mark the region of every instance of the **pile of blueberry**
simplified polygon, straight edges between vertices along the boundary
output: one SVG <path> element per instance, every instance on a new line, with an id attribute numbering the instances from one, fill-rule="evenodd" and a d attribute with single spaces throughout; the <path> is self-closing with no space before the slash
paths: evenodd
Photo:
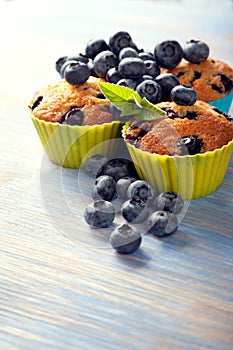
<path id="1" fill-rule="evenodd" d="M 166 40 L 156 44 L 153 52 L 147 51 L 143 49 L 139 49 L 133 41 L 129 33 L 124 31 L 119 31 L 112 35 L 107 43 L 104 39 L 91 40 L 86 44 L 85 53 L 81 53 L 75 56 L 64 56 L 59 58 L 56 62 L 56 71 L 71 84 L 76 85 L 84 83 L 90 75 L 102 78 L 111 83 L 128 87 L 138 92 L 142 97 L 146 97 L 151 103 L 157 103 L 163 101 L 172 100 L 178 104 L 183 105 L 191 105 L 195 103 L 197 98 L 196 92 L 190 87 L 180 85 L 178 79 L 175 75 L 168 73 L 162 73 L 161 68 L 171 69 L 177 66 L 183 58 L 190 62 L 199 63 L 206 60 L 209 55 L 209 48 L 207 44 L 202 41 L 192 39 L 182 46 L 175 40 Z"/>
<path id="2" fill-rule="evenodd" d="M 85 170 L 90 176 L 95 177 L 91 195 L 94 201 L 85 207 L 84 212 L 84 218 L 87 224 L 96 228 L 105 228 L 109 227 L 113 224 L 116 214 L 120 216 L 123 222 L 114 229 L 110 235 L 110 244 L 119 253 L 127 254 L 135 252 L 139 247 L 142 241 L 142 235 L 138 229 L 134 224 L 146 223 L 147 226 L 146 233 L 159 237 L 165 237 L 175 232 L 178 228 L 178 220 L 177 215 L 183 209 L 184 203 L 182 197 L 175 192 L 163 192 L 157 195 L 152 187 L 147 181 L 139 179 L 132 161 L 124 158 L 116 158 L 109 160 L 104 155 L 94 155 L 86 163 Z M 118 211 L 114 205 L 114 202 L 118 197 L 121 201 L 121 205 Z"/>

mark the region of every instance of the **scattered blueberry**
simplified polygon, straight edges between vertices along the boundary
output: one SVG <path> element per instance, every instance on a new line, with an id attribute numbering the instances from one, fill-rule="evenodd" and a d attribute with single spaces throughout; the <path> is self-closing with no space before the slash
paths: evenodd
<path id="1" fill-rule="evenodd" d="M 127 192 L 127 197 L 136 201 L 140 201 L 141 200 L 147 204 L 147 206 L 149 206 L 153 204 L 155 197 L 155 193 L 153 188 L 147 181 L 143 180 L 136 180 L 129 185 Z"/>
<path id="2" fill-rule="evenodd" d="M 123 203 L 121 207 L 121 214 L 122 216 L 127 222 L 138 223 L 144 222 L 148 215 L 148 208 L 145 202 L 141 200 L 137 200 L 129 199 Z"/>
<path id="3" fill-rule="evenodd" d="M 109 227 L 113 222 L 115 217 L 115 213 L 113 204 L 111 202 L 102 200 L 98 200 L 91 203 L 85 208 L 84 213 L 84 218 L 87 224 L 88 224 L 93 227 L 104 228 Z"/>
<path id="4" fill-rule="evenodd" d="M 94 184 L 93 183 L 92 194 L 92 198 L 95 200 L 102 199 L 107 201 L 111 201 L 117 198 L 116 185 L 116 183 L 112 176 L 106 175 L 102 175 L 98 177 L 97 177 Z"/>
<path id="5" fill-rule="evenodd" d="M 117 192 L 119 197 L 123 199 L 127 199 L 127 192 L 129 185 L 133 182 L 137 180 L 136 178 L 126 176 L 119 179 L 116 184 L 116 190 Z"/>
<path id="6" fill-rule="evenodd" d="M 87 64 L 80 62 L 77 61 L 76 63 L 71 63 L 68 65 L 66 67 L 64 71 L 64 77 L 68 83 L 72 84 L 73 85 L 78 85 L 84 83 L 88 79 L 90 75 L 90 71 L 87 65 Z"/>
<path id="7" fill-rule="evenodd" d="M 98 53 L 95 57 L 93 63 L 93 69 L 97 76 L 101 78 L 105 78 L 108 70 L 118 65 L 118 60 L 114 53 L 109 50 L 108 50 Z"/>
<path id="8" fill-rule="evenodd" d="M 173 191 L 166 191 L 168 192 L 163 192 L 158 195 L 155 199 L 155 206 L 157 210 L 168 211 L 172 213 L 176 214 L 180 213 L 184 205 L 184 201 L 181 196 L 177 193 Z"/>
<path id="9" fill-rule="evenodd" d="M 139 233 L 138 229 L 128 224 L 123 223 L 125 224 L 120 225 L 114 229 L 109 238 L 111 246 L 119 253 L 124 254 L 131 254 L 133 253 L 140 247 L 142 240 L 141 234 Z"/>
<path id="10" fill-rule="evenodd" d="M 108 161 L 108 158 L 105 156 L 101 154 L 96 154 L 88 159 L 85 165 L 85 170 L 90 176 L 95 177 L 96 177 L 98 171 L 101 166 Z"/>
<path id="11" fill-rule="evenodd" d="M 192 62 L 193 63 L 197 63 L 197 64 L 204 61 L 208 58 L 210 50 L 209 51 L 209 46 L 205 43 L 203 41 L 191 39 L 192 40 L 187 41 L 185 45 L 183 47 L 184 58 L 188 61 Z"/>
<path id="12" fill-rule="evenodd" d="M 152 234 L 159 237 L 165 237 L 175 232 L 178 228 L 178 220 L 176 215 L 167 211 L 156 211 L 150 215 L 148 219 L 148 224 L 149 228 L 147 232 L 147 233 Z"/>
<path id="13" fill-rule="evenodd" d="M 108 160 L 105 164 L 102 165 L 98 171 L 97 176 L 98 177 L 102 175 L 107 175 L 111 176 L 117 181 L 121 178 L 126 176 L 133 177 L 137 177 L 137 173 L 133 162 L 130 160 L 123 158 L 116 158 Z"/>
<path id="14" fill-rule="evenodd" d="M 139 94 L 141 97 L 145 97 L 149 101 L 152 103 L 157 103 L 161 100 L 162 94 L 162 90 L 159 84 L 153 80 L 148 80 L 150 79 L 142 81 L 140 84 L 137 85 L 136 90 Z"/>
<path id="15" fill-rule="evenodd" d="M 181 85 L 178 85 L 173 88 L 172 89 L 170 94 L 171 98 L 176 104 L 184 106 L 189 106 L 195 104 L 195 103 L 197 100 L 197 94 L 195 90 L 191 87 L 189 87 Z"/>
<path id="16" fill-rule="evenodd" d="M 180 155 L 187 155 L 185 154 L 193 155 L 201 152 L 204 143 L 202 139 L 195 135 L 187 135 L 189 136 L 184 136 L 180 138 L 177 142 L 177 145 L 180 151 Z"/>
<path id="17" fill-rule="evenodd" d="M 166 41 L 159 42 L 155 47 L 154 52 L 154 56 L 156 60 L 161 67 L 171 69 L 177 66 L 183 57 L 183 50 L 180 44 L 175 40 L 164 40 Z"/>

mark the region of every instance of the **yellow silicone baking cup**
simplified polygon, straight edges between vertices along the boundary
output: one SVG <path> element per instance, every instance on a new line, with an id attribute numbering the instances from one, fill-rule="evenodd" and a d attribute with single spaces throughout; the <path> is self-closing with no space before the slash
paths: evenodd
<path id="1" fill-rule="evenodd" d="M 32 120 L 38 134 L 41 142 L 49 159 L 54 163 L 69 168 L 80 168 L 84 167 L 88 154 L 88 158 L 96 154 L 102 154 L 108 157 L 113 155 L 116 150 L 115 149 L 114 142 L 109 142 L 106 146 L 106 141 L 113 139 L 120 138 L 121 136 L 121 124 L 119 121 L 115 121 L 99 125 L 89 126 L 73 126 L 43 121 L 31 115 Z"/>
<path id="2" fill-rule="evenodd" d="M 221 148 L 211 151 L 194 155 L 173 156 L 154 154 L 143 151 L 126 142 L 128 150 L 137 170 L 139 177 L 149 182 L 153 187 L 157 193 L 165 191 L 174 191 L 179 193 L 185 200 L 196 199 L 210 194 L 216 190 L 222 184 L 230 159 L 233 148 L 233 140 Z M 126 130 L 124 126 L 123 131 L 123 137 Z"/>

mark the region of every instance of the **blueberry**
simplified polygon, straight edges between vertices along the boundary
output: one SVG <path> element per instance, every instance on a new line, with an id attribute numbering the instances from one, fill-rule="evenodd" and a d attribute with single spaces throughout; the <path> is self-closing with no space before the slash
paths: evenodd
<path id="1" fill-rule="evenodd" d="M 79 55 L 69 56 L 68 55 L 67 60 L 73 60 L 84 63 L 88 63 L 88 58 L 84 55 L 81 53 L 77 54 Z"/>
<path id="2" fill-rule="evenodd" d="M 66 67 L 64 71 L 64 77 L 67 82 L 73 85 L 78 85 L 84 83 L 88 79 L 90 75 L 90 71 L 87 65 L 87 64 L 81 62 L 77 62 L 75 63 L 71 63 L 67 66 Z"/>
<path id="3" fill-rule="evenodd" d="M 115 33 L 110 37 L 109 41 L 109 45 L 111 50 L 114 54 L 118 56 L 119 53 L 123 48 L 128 47 L 135 47 L 135 46 L 129 33 L 124 31 L 120 31 Z"/>
<path id="4" fill-rule="evenodd" d="M 168 211 L 172 213 L 176 214 L 180 213 L 184 205 L 184 201 L 181 196 L 177 193 L 173 191 L 166 191 L 168 192 L 163 192 L 158 195 L 155 199 L 155 205 L 157 210 Z"/>
<path id="5" fill-rule="evenodd" d="M 105 105 L 100 106 L 100 109 L 104 111 L 109 112 L 110 108 L 111 107 L 107 104 L 103 104 Z M 105 95 L 101 92 L 99 92 L 96 94 L 96 98 L 104 100 L 106 99 Z"/>
<path id="6" fill-rule="evenodd" d="M 32 111 L 39 106 L 43 99 L 43 96 L 38 96 L 31 106 L 30 107 Z"/>
<path id="7" fill-rule="evenodd" d="M 193 155 L 201 152 L 202 148 L 204 144 L 203 140 L 196 135 L 187 135 L 189 136 L 184 136 L 180 138 L 177 142 L 177 147 L 179 148 L 180 152 L 179 154 L 182 155 L 188 154 Z"/>
<path id="8" fill-rule="evenodd" d="M 198 40 L 190 39 L 192 40 L 187 41 L 183 48 L 184 58 L 188 61 L 192 62 L 193 63 L 199 63 L 205 61 L 208 57 L 210 52 L 209 47 L 207 44 L 202 41 Z"/>
<path id="9" fill-rule="evenodd" d="M 105 78 L 108 70 L 111 68 L 116 67 L 118 63 L 118 60 L 114 53 L 109 50 L 108 50 L 98 53 L 95 57 L 93 63 L 93 67 L 94 71 L 98 77 Z"/>
<path id="10" fill-rule="evenodd" d="M 171 90 L 176 86 L 180 84 L 178 78 L 174 75 L 170 73 L 160 73 L 155 79 L 155 80 L 161 87 L 162 91 L 162 95 L 161 100 L 164 101 L 169 101 L 170 99 Z"/>
<path id="11" fill-rule="evenodd" d="M 124 254 L 129 254 L 133 253 L 140 247 L 142 240 L 141 234 L 139 232 L 136 228 L 128 224 L 123 223 L 125 224 L 120 225 L 114 229 L 109 238 L 111 246 L 119 253 Z"/>
<path id="12" fill-rule="evenodd" d="M 86 163 L 84 168 L 85 170 L 90 176 L 95 177 L 96 177 L 98 171 L 101 166 L 108 161 L 108 158 L 105 156 L 101 154 L 96 154 L 88 159 Z"/>
<path id="13" fill-rule="evenodd" d="M 142 82 L 146 80 L 154 80 L 154 78 L 152 76 L 145 74 L 137 81 L 137 85 L 138 85 Z"/>
<path id="14" fill-rule="evenodd" d="M 107 175 L 111 176 L 117 181 L 121 178 L 126 176 L 133 177 L 137 177 L 137 173 L 133 162 L 130 160 L 123 158 L 115 158 L 111 159 L 101 166 L 97 174 L 97 178 L 98 177 L 102 175 Z"/>
<path id="15" fill-rule="evenodd" d="M 64 71 L 66 67 L 67 66 L 71 63 L 80 62 L 88 64 L 88 60 L 84 55 L 80 54 L 76 55 L 78 56 L 65 56 L 60 58 L 56 63 L 56 69 L 60 74 L 62 78 L 64 75 Z"/>
<path id="16" fill-rule="evenodd" d="M 63 64 L 67 61 L 68 56 L 65 56 L 61 57 L 58 59 L 57 60 L 55 63 L 55 68 L 58 73 L 60 73 L 61 68 Z"/>
<path id="17" fill-rule="evenodd" d="M 84 119 L 84 115 L 82 111 L 77 107 L 72 107 L 62 118 L 60 122 L 61 124 L 72 125 L 82 125 Z"/>
<path id="18" fill-rule="evenodd" d="M 136 178 L 126 176 L 126 177 L 121 178 L 117 181 L 116 186 L 116 190 L 119 197 L 123 199 L 127 199 L 127 192 L 129 185 L 133 182 L 137 180 Z"/>
<path id="19" fill-rule="evenodd" d="M 132 79 L 129 79 L 124 78 L 120 79 L 117 83 L 117 85 L 122 86 L 128 87 L 134 90 L 135 90 L 137 85 L 137 81 Z"/>
<path id="20" fill-rule="evenodd" d="M 189 87 L 181 85 L 178 85 L 173 88 L 172 89 L 170 94 L 171 98 L 176 104 L 184 106 L 189 106 L 195 104 L 195 103 L 197 100 L 197 94 L 195 90 L 191 87 Z"/>
<path id="21" fill-rule="evenodd" d="M 121 214 L 124 219 L 128 222 L 136 223 L 140 223 L 144 221 L 147 218 L 148 214 L 148 208 L 145 202 L 141 200 L 137 200 L 129 199 L 123 203 L 121 207 Z"/>
<path id="22" fill-rule="evenodd" d="M 102 200 L 98 200 L 89 204 L 84 210 L 84 218 L 87 224 L 88 224 L 93 227 L 104 228 L 111 226 L 113 222 L 115 217 L 115 213 L 113 204 L 111 202 Z"/>
<path id="23" fill-rule="evenodd" d="M 92 76 L 97 77 L 96 73 L 94 71 L 94 64 L 92 60 L 91 60 L 89 61 L 88 61 L 87 65 L 90 71 L 90 75 Z"/>
<path id="24" fill-rule="evenodd" d="M 175 40 L 168 40 L 160 42 L 155 46 L 154 52 L 154 55 L 155 59 L 161 67 L 171 69 L 177 66 L 180 62 L 183 57 L 183 50 L 180 44 Z"/>
<path id="25" fill-rule="evenodd" d="M 87 44 L 85 49 L 85 53 L 88 58 L 94 59 L 98 53 L 102 52 L 103 51 L 109 50 L 109 47 L 105 40 L 101 39 L 91 39 Z"/>
<path id="26" fill-rule="evenodd" d="M 178 228 L 178 220 L 176 215 L 167 211 L 155 211 L 149 216 L 148 221 L 148 225 L 149 229 L 148 229 L 147 233 L 152 234 L 159 237 L 165 237 L 175 232 Z"/>
<path id="27" fill-rule="evenodd" d="M 143 51 L 138 53 L 139 56 L 143 61 L 148 60 L 155 60 L 154 55 L 150 52 Z"/>
<path id="28" fill-rule="evenodd" d="M 75 64 L 78 62 L 75 60 L 71 60 L 67 59 L 62 65 L 60 68 L 60 73 L 59 71 L 61 78 L 64 78 L 64 72 L 67 66 L 69 66 L 69 64 Z"/>
<path id="29" fill-rule="evenodd" d="M 220 74 L 220 79 L 222 87 L 215 85 L 217 84 L 212 84 L 212 88 L 217 90 L 215 91 L 218 91 L 220 88 L 222 94 L 223 91 L 224 92 L 226 93 L 231 91 L 233 88 L 233 79 L 230 77 L 228 77 L 224 74 Z"/>
<path id="30" fill-rule="evenodd" d="M 213 106 L 213 110 L 219 114 L 224 116 L 226 119 L 232 123 L 233 123 L 233 115 L 230 115 L 224 112 L 219 110 L 218 108 L 214 107 Z"/>
<path id="31" fill-rule="evenodd" d="M 111 201 L 117 198 L 116 185 L 116 183 L 112 176 L 106 175 L 102 175 L 98 177 L 97 177 L 94 184 L 93 183 L 92 194 L 92 198 L 95 200 L 102 199 L 107 201 Z"/>
<path id="32" fill-rule="evenodd" d="M 121 74 L 124 78 L 129 79 L 137 80 L 141 78 L 146 72 L 146 68 L 143 60 L 139 58 L 135 57 L 126 57 L 119 62 L 118 69 Z"/>
<path id="33" fill-rule="evenodd" d="M 144 80 L 144 81 L 137 85 L 136 90 L 139 94 L 141 97 L 145 97 L 146 98 L 152 103 L 156 103 L 160 101 L 162 96 L 162 90 L 159 84 L 153 80 Z"/>
<path id="34" fill-rule="evenodd" d="M 153 60 L 145 60 L 144 63 L 146 67 L 146 71 L 145 74 L 148 75 L 152 76 L 153 78 L 157 77 L 160 73 L 160 68 L 158 64 Z"/>
<path id="35" fill-rule="evenodd" d="M 136 180 L 129 185 L 127 192 L 127 197 L 136 201 L 140 201 L 141 200 L 147 204 L 149 206 L 153 204 L 155 198 L 155 194 L 154 190 L 150 184 L 147 181 L 143 180 Z"/>
<path id="36" fill-rule="evenodd" d="M 130 57 L 139 57 L 139 55 L 136 49 L 135 49 L 131 47 L 127 47 L 123 48 L 119 53 L 119 56 L 118 57 L 120 62 L 123 58 Z"/>
<path id="37" fill-rule="evenodd" d="M 106 76 L 106 80 L 111 83 L 116 84 L 117 84 L 117 82 L 123 78 L 119 71 L 117 67 L 112 67 L 114 68 L 111 68 L 107 71 Z"/>

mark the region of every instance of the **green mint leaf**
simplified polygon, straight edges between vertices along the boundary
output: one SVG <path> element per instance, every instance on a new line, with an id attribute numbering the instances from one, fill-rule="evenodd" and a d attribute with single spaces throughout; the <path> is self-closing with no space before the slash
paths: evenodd
<path id="1" fill-rule="evenodd" d="M 121 109 L 121 116 L 132 116 L 137 115 L 141 113 L 141 107 L 137 106 L 134 102 L 127 102 L 123 101 L 125 102 L 112 102 L 120 111 Z"/>
<path id="2" fill-rule="evenodd" d="M 112 103 L 117 102 L 131 102 L 129 101 L 135 102 L 135 98 L 140 103 L 142 99 L 140 95 L 135 91 L 127 87 L 122 86 L 118 86 L 118 85 L 106 82 L 100 82 L 99 85 L 103 93 Z"/>
<path id="3" fill-rule="evenodd" d="M 121 116 L 133 116 L 139 119 L 146 120 L 150 120 L 162 117 L 166 113 L 157 107 L 146 99 L 141 97 L 137 92 L 127 87 L 121 86 L 106 82 L 100 82 L 99 85 L 105 97 L 109 99 L 111 103 L 117 107 L 121 112 Z"/>
<path id="4" fill-rule="evenodd" d="M 141 106 L 151 111 L 156 113 L 158 116 L 159 117 L 160 117 L 166 114 L 166 112 L 161 109 L 157 107 L 149 101 L 144 97 L 142 100 Z"/>

